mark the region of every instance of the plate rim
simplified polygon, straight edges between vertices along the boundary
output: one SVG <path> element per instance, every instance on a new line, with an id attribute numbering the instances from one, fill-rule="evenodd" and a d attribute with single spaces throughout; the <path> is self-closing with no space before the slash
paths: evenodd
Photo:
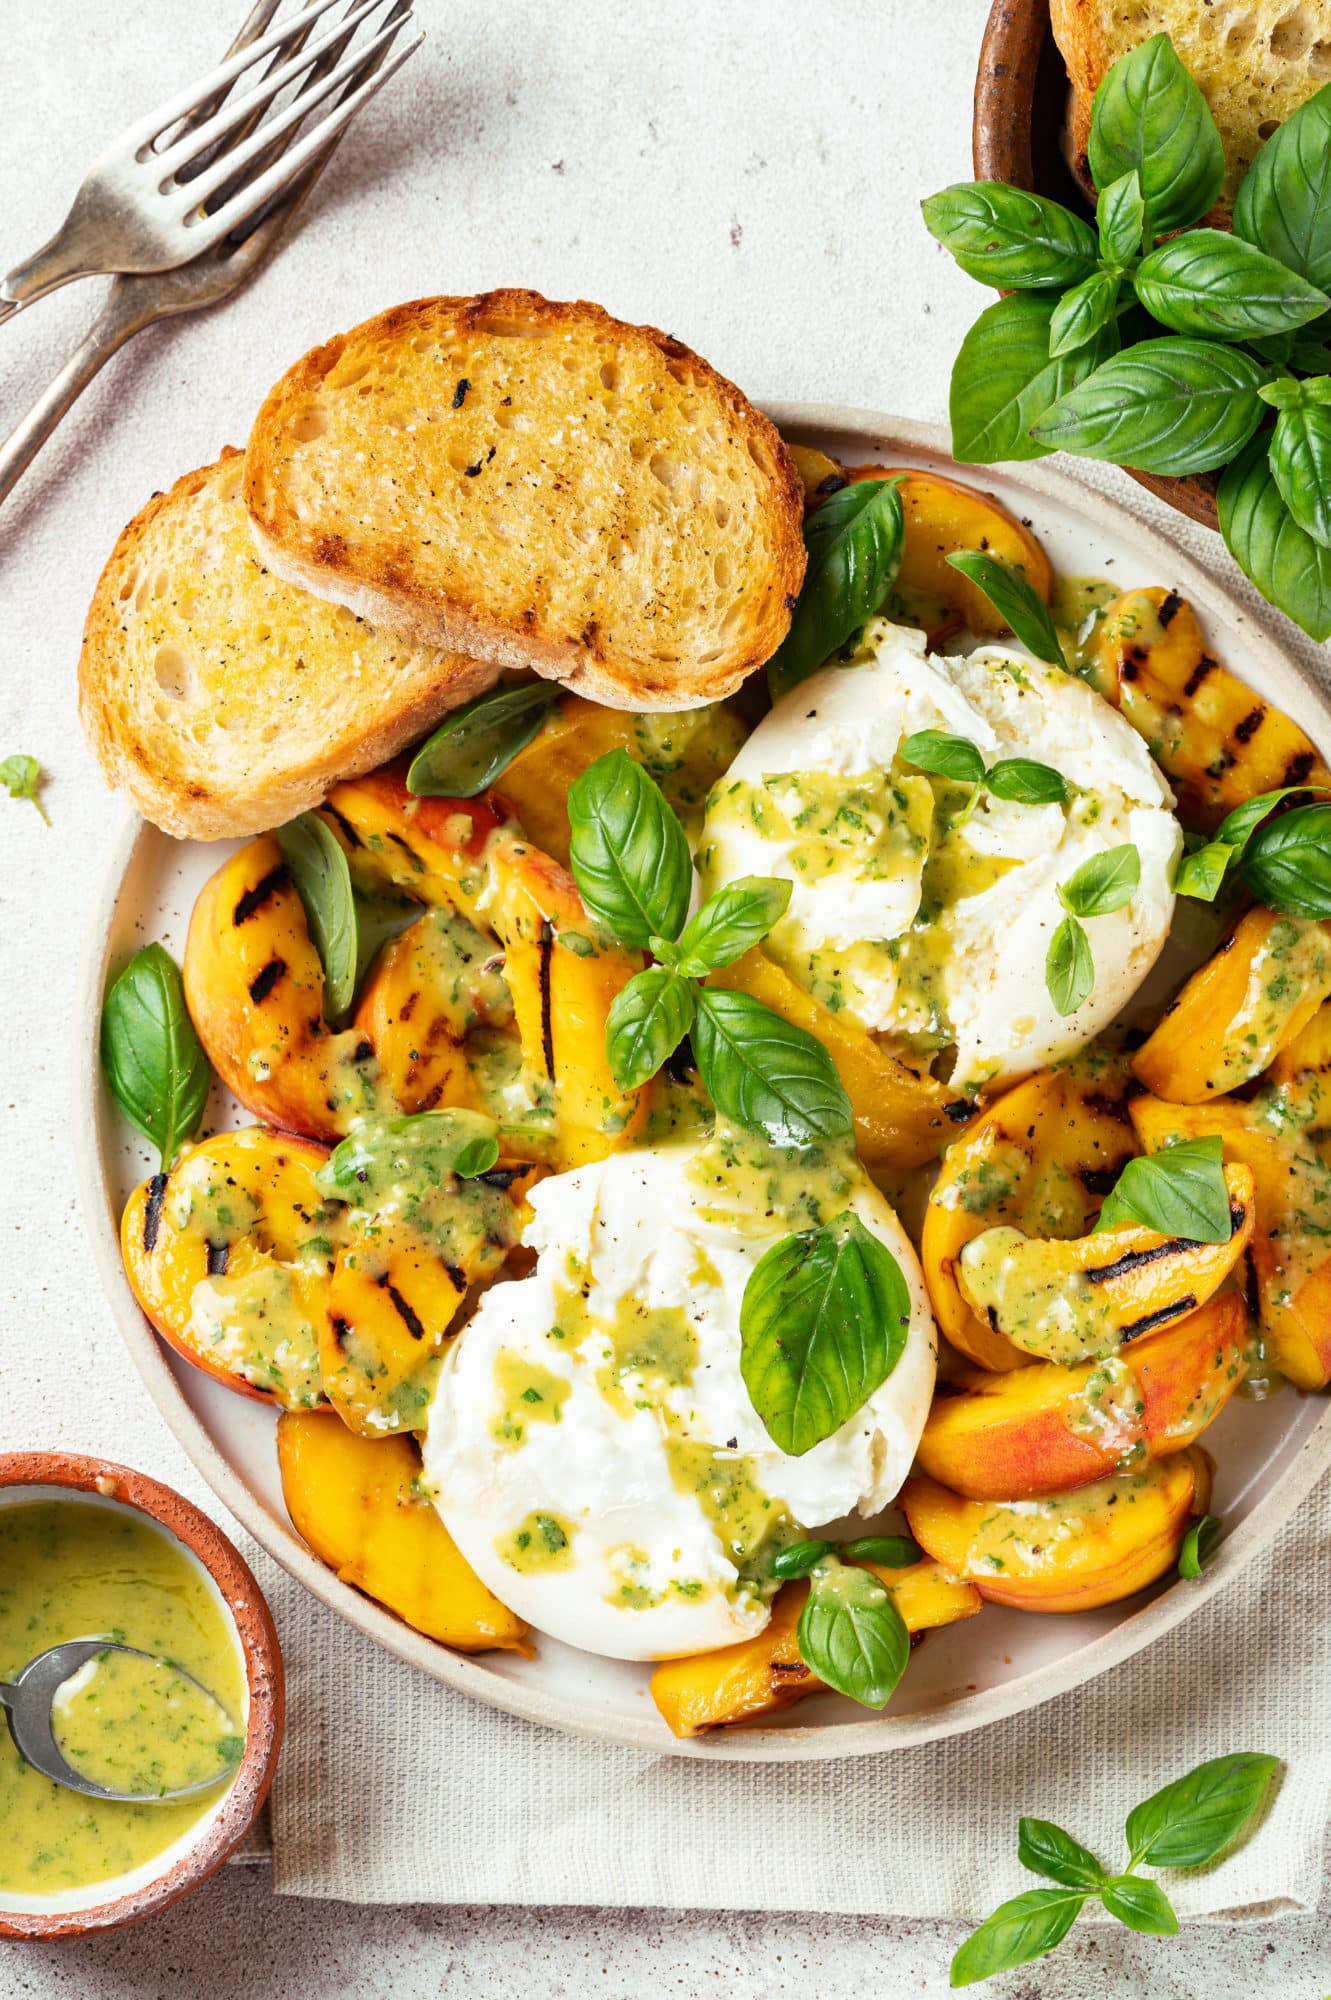
<path id="1" fill-rule="evenodd" d="M 1331 1400 L 1287 1466 L 1261 1494 L 1202 1578 L 1167 1589 L 1073 1656 L 912 1714 L 862 1721 L 731 1731 L 691 1740 L 669 1737 L 656 1713 L 598 1723 L 589 1704 L 510 1681 L 481 1665 L 485 1656 L 461 1654 L 428 1638 L 336 1576 L 289 1526 L 275 1519 L 224 1457 L 175 1380 L 163 1345 L 137 1304 L 123 1269 L 106 1139 L 108 1104 L 98 1057 L 101 1002 L 120 887 L 141 844 L 166 836 L 127 807 L 97 891 L 76 985 L 73 1043 L 73 1143 L 80 1204 L 104 1298 L 157 1410 L 213 1494 L 277 1564 L 324 1605 L 391 1655 L 486 1705 L 570 1735 L 652 1753 L 733 1762 L 808 1762 L 877 1755 L 964 1733 L 1022 1714 L 1097 1677 L 1162 1637 L 1216 1595 L 1271 1541 L 1331 1462 Z M 1169 538 L 1115 499 L 1116 531 L 1155 561 L 1162 543 L 1169 551 L 1173 578 L 1209 618 L 1239 626 L 1277 700 L 1312 711 L 1310 733 L 1331 753 L 1331 704 L 1245 604 Z M 955 466 L 943 428 L 855 406 L 773 401 L 761 405 L 785 436 L 842 434 L 872 452 L 892 450 L 939 460 L 969 484 L 979 483 L 988 467 Z M 996 467 L 999 477 L 1074 515 L 1086 515 L 1096 491 L 1042 461 Z"/>

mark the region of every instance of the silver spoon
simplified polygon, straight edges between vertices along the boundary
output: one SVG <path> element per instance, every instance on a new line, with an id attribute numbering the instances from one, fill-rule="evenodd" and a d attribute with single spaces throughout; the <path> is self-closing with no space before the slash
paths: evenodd
<path id="1" fill-rule="evenodd" d="M 0 1682 L 0 1705 L 6 1712 L 10 1734 L 21 1756 L 45 1777 L 85 1796 L 127 1803 L 173 1802 L 213 1788 L 238 1767 L 239 1757 L 222 1766 L 214 1774 L 187 1787 L 163 1792 L 130 1793 L 109 1789 L 85 1777 L 67 1762 L 56 1742 L 52 1725 L 53 1705 L 60 1688 L 90 1660 L 111 1652 L 125 1653 L 143 1659 L 156 1660 L 156 1656 L 97 1637 L 72 1640 L 47 1649 L 30 1661 L 12 1683 Z M 201 1683 L 172 1664 L 172 1668 L 213 1702 L 217 1699 Z"/>

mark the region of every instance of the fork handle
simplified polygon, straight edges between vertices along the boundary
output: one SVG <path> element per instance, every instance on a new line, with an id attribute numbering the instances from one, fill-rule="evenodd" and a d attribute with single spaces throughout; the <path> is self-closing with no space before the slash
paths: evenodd
<path id="1" fill-rule="evenodd" d="M 88 332 L 59 373 L 0 447 L 0 503 L 6 498 L 69 409 L 111 356 L 152 318 L 131 302 L 117 284 Z"/>
<path id="2" fill-rule="evenodd" d="M 29 258 L 25 259 L 0 280 L 0 325 L 24 307 L 74 279 L 102 274 L 105 266 L 98 254 L 98 241 L 87 216 L 80 213 L 78 202 L 57 232 Z"/>

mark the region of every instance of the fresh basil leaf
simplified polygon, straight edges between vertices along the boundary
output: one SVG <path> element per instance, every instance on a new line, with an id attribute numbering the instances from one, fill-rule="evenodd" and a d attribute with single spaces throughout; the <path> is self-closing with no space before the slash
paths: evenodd
<path id="1" fill-rule="evenodd" d="M 203 1118 L 212 1075 L 186 1007 L 180 973 L 172 957 L 156 942 L 137 952 L 106 992 L 101 1019 L 100 1044 L 102 1067 L 113 1096 L 134 1125 L 160 1149 L 162 1170 L 169 1168 L 180 1148 L 194 1137 Z"/>
<path id="2" fill-rule="evenodd" d="M 1188 1867 L 1212 1862 L 1249 1824 L 1261 1808 L 1280 1759 L 1255 1753 L 1237 1753 L 1205 1762 L 1184 1777 L 1158 1791 L 1131 1811 L 1126 1822 L 1126 1834 L 1133 1863 L 1164 1867 Z"/>
<path id="3" fill-rule="evenodd" d="M 393 1117 L 365 1119 L 340 1142 L 313 1177 L 324 1196 L 372 1209 L 404 1179 L 438 1186 L 450 1177 L 473 1178 L 494 1168 L 499 1154 L 496 1123 L 484 1114 L 458 1107 Z"/>
<path id="4" fill-rule="evenodd" d="M 970 785 L 981 782 L 985 776 L 984 758 L 977 745 L 968 738 L 934 729 L 928 729 L 907 736 L 901 744 L 899 754 L 904 761 L 927 773 Z"/>
<path id="5" fill-rule="evenodd" d="M 1046 295 L 1017 292 L 986 309 L 966 333 L 953 365 L 949 397 L 952 455 L 960 463 L 982 463 L 1039 458 L 1053 448 L 1033 439 L 1032 428 L 1048 409 L 1118 350 L 1119 336 L 1115 325 L 1106 326 L 1085 346 L 1051 359 L 1050 332 L 1056 301 Z"/>
<path id="6" fill-rule="evenodd" d="M 769 689 L 774 700 L 821 667 L 881 607 L 899 569 L 904 543 L 904 513 L 896 481 L 867 480 L 850 483 L 820 503 L 805 519 L 804 536 L 807 553 L 806 576 L 786 636 L 766 667 Z"/>
<path id="7" fill-rule="evenodd" d="M 1280 411 L 1269 445 L 1269 465 L 1277 487 L 1295 523 L 1322 546 L 1331 548 L 1331 407 L 1318 402 L 1300 401 Z"/>
<path id="8" fill-rule="evenodd" d="M 1123 268 L 1141 255 L 1144 243 L 1145 221 L 1145 205 L 1139 173 L 1133 168 L 1103 189 L 1097 200 L 1097 224 L 1100 254 L 1105 262 Z"/>
<path id="9" fill-rule="evenodd" d="M 1068 1887 L 1094 1889 L 1106 1880 L 1106 1872 L 1093 1854 L 1056 1824 L 1038 1818 L 1022 1817 L 1019 1823 L 1018 1859 L 1027 1869 Z"/>
<path id="10" fill-rule="evenodd" d="M 1287 365 L 1300 370 L 1320 384 L 1331 378 L 1331 347 L 1325 341 L 1307 337 L 1309 331 L 1315 335 L 1318 331 L 1318 324 L 1292 341 L 1286 359 Z"/>
<path id="11" fill-rule="evenodd" d="M 1083 1907 L 1089 1892 L 1055 1888 L 1029 1890 L 1000 1905 L 961 1946 L 951 1961 L 950 1987 L 961 1988 L 1045 1956 L 1064 1939 Z"/>
<path id="12" fill-rule="evenodd" d="M 1091 273 L 1096 262 L 1096 239 L 1087 225 L 1069 210 L 1038 195 L 1000 182 L 957 183 L 921 203 L 925 225 L 966 274 L 982 283 L 1006 290 L 1073 285 Z"/>
<path id="13" fill-rule="evenodd" d="M 827 1686 L 869 1708 L 883 1708 L 902 1677 L 910 1657 L 910 1634 L 888 1591 L 870 1571 L 841 1564 L 832 1556 L 813 1569 L 809 1595 L 800 1618 L 796 1636 L 802 1660 Z"/>
<path id="14" fill-rule="evenodd" d="M 1031 429 L 1040 445 L 1159 474 L 1179 475 L 1223 466 L 1240 451 L 1260 423 L 1264 406 L 1256 391 L 1266 372 L 1265 365 L 1241 349 L 1180 337 L 1142 341 L 1104 364 L 1045 411 Z"/>
<path id="15" fill-rule="evenodd" d="M 1177 1566 L 1180 1577 L 1186 1580 L 1195 1580 L 1213 1559 L 1223 1538 L 1223 1523 L 1216 1517 L 1205 1515 L 1190 1526 L 1184 1538 Z"/>
<path id="16" fill-rule="evenodd" d="M 1099 270 L 1063 295 L 1055 309 L 1050 325 L 1050 356 L 1056 358 L 1083 347 L 1106 325 L 1114 319 L 1118 303 L 1121 282 L 1118 272 Z"/>
<path id="17" fill-rule="evenodd" d="M 0 760 L 0 783 L 12 799 L 32 802 L 48 827 L 51 822 L 38 794 L 43 776 L 38 760 L 30 755 L 17 753 Z"/>
<path id="18" fill-rule="evenodd" d="M 1216 839 L 1185 855 L 1179 865 L 1174 884 L 1174 894 L 1208 902 L 1214 901 L 1224 884 L 1229 867 L 1236 849 Z"/>
<path id="19" fill-rule="evenodd" d="M 896 1366 L 904 1349 L 911 1312 L 910 1293 L 895 1258 L 850 1210 L 829 1225 L 787 1236 L 764 1253 L 749 1275 L 740 1309 L 741 1372 L 753 1406 L 779 1450 L 793 1456 L 803 1455 L 853 1417 Z"/>
<path id="20" fill-rule="evenodd" d="M 567 800 L 570 825 L 570 867 L 587 910 L 627 945 L 647 949 L 654 934 L 677 939 L 687 914 L 692 882 L 691 857 L 683 827 L 653 779 L 620 747 L 598 758 L 572 783 Z"/>
<path id="21" fill-rule="evenodd" d="M 1223 1165 L 1223 1143 L 1219 1134 L 1174 1142 L 1152 1154 L 1128 1160 L 1101 1210 L 1097 1227 L 1107 1229 L 1134 1221 L 1167 1237 L 1203 1243 L 1224 1243 L 1232 1236 L 1232 1221 Z"/>
<path id="22" fill-rule="evenodd" d="M 949 553 L 946 562 L 976 586 L 1010 627 L 1019 642 L 1043 662 L 1064 668 L 1064 656 L 1048 609 L 1019 569 L 982 550 L 965 550 Z"/>
<path id="23" fill-rule="evenodd" d="M 1263 402 L 1278 410 L 1297 404 L 1302 398 L 1305 385 L 1288 374 L 1263 383 L 1257 391 Z M 1254 342 L 1253 346 L 1263 353 L 1264 358 L 1272 358 L 1266 350 L 1276 343 Z M 1281 356 L 1279 365 L 1284 365 L 1285 357 Z"/>
<path id="24" fill-rule="evenodd" d="M 854 1131 L 852 1109 L 846 1090 L 826 1048 L 816 1037 L 790 1023 L 747 993 L 708 988 L 698 992 L 692 1047 L 704 1085 L 718 1112 L 747 1129 L 762 1132 L 776 1146 L 803 1147 L 824 1140 L 846 1138 Z"/>
<path id="25" fill-rule="evenodd" d="M 987 788 L 994 796 L 1007 801 L 1032 805 L 1057 804 L 1065 803 L 1068 797 L 1068 786 L 1061 773 L 1054 768 L 1027 758 L 1002 759 L 990 767 L 986 774 Z"/>
<path id="26" fill-rule="evenodd" d="M 449 714 L 416 752 L 407 772 L 406 787 L 414 795 L 472 798 L 489 787 L 539 731 L 551 708 L 564 691 L 556 682 L 538 681 L 526 684 L 493 688 Z"/>
<path id="27" fill-rule="evenodd" d="M 1324 792 L 1329 788 L 1317 785 L 1283 787 L 1253 796 L 1228 813 L 1217 828 L 1214 839 L 1227 844 L 1237 852 L 1244 849 L 1258 826 L 1279 804 L 1296 797 L 1306 799 L 1310 793 Z"/>
<path id="28" fill-rule="evenodd" d="M 836 1546 L 835 1553 L 845 1559 L 865 1562 L 893 1569 L 910 1567 L 922 1560 L 922 1549 L 907 1536 L 869 1535 L 856 1538 Z"/>
<path id="29" fill-rule="evenodd" d="M 771 1574 L 782 1581 L 804 1577 L 820 1563 L 833 1553 L 833 1545 L 825 1540 L 806 1540 L 788 1546 L 773 1557 L 771 1564 Z"/>
<path id="30" fill-rule="evenodd" d="M 1088 151 L 1089 166 L 1097 188 L 1106 189 L 1129 171 L 1138 171 L 1152 236 L 1166 235 L 1197 221 L 1217 200 L 1223 183 L 1224 161 L 1222 142 L 1204 96 L 1176 54 L 1166 33 L 1153 36 L 1111 65 L 1094 96 Z"/>
<path id="31" fill-rule="evenodd" d="M 1264 823 L 1251 837 L 1240 868 L 1243 880 L 1258 901 L 1285 916 L 1321 919 L 1331 918 L 1331 805 L 1312 805 L 1295 808 Z"/>
<path id="32" fill-rule="evenodd" d="M 1331 85 L 1325 85 L 1280 125 L 1259 151 L 1235 196 L 1232 227 L 1237 236 L 1259 247 L 1317 287 L 1331 288 Z"/>
<path id="33" fill-rule="evenodd" d="M 1157 320 L 1181 333 L 1222 340 L 1239 340 L 1294 331 L 1322 314 L 1331 302 L 1324 293 L 1266 253 L 1224 231 L 1198 228 L 1161 244 L 1139 265 L 1133 280 L 1138 299 Z"/>
<path id="34" fill-rule="evenodd" d="M 688 1033 L 695 1013 L 694 989 L 688 979 L 662 966 L 646 968 L 630 979 L 613 1000 L 607 1017 L 606 1051 L 612 1074 L 621 1091 L 634 1089 L 653 1077 Z"/>
<path id="35" fill-rule="evenodd" d="M 1089 940 L 1084 929 L 1075 917 L 1069 915 L 1058 926 L 1051 941 L 1046 958 L 1045 975 L 1047 989 L 1057 1012 L 1065 1018 L 1075 1013 L 1089 996 L 1094 986 L 1094 964 Z"/>
<path id="36" fill-rule="evenodd" d="M 1179 1931 L 1178 1919 L 1165 1893 L 1153 1879 L 1123 1874 L 1107 1883 L 1101 1892 L 1101 1900 L 1106 1910 L 1131 1930 L 1153 1936 L 1173 1936 Z"/>
<path id="37" fill-rule="evenodd" d="M 339 1021 L 349 1010 L 354 996 L 358 958 L 358 917 L 346 854 L 330 826 L 315 812 L 307 812 L 277 830 L 276 838 L 306 916 L 309 933 L 319 955 L 324 975 L 324 1012 L 330 1021 Z"/>
<path id="38" fill-rule="evenodd" d="M 741 877 L 724 886 L 691 919 L 680 938 L 678 969 L 685 976 L 698 977 L 728 964 L 764 939 L 783 915 L 789 903 L 794 883 L 773 877 Z"/>
<path id="39" fill-rule="evenodd" d="M 1083 918 L 1095 917 L 1115 912 L 1131 901 L 1140 884 L 1141 868 L 1139 851 L 1133 842 L 1118 845 L 1093 856 L 1079 867 L 1058 889 L 1061 902 L 1072 915 Z"/>
<path id="40" fill-rule="evenodd" d="M 1248 447 L 1227 469 L 1219 482 L 1217 506 L 1222 535 L 1231 554 L 1260 593 L 1318 642 L 1331 638 L 1331 552 L 1296 524 L 1269 469 L 1266 437 L 1254 437 Z"/>

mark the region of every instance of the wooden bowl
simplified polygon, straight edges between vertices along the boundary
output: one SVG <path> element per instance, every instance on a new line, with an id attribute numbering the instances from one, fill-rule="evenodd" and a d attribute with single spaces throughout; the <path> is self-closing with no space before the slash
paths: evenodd
<path id="1" fill-rule="evenodd" d="M 6 1499 L 53 1499 L 63 1491 L 79 1498 L 78 1504 L 129 1508 L 143 1514 L 176 1539 L 208 1574 L 218 1591 L 243 1656 L 249 1700 L 244 1754 L 231 1788 L 177 1842 L 132 1872 L 59 1897 L 23 1897 L 19 1908 L 2 1907 L 8 1891 L 0 1890 L 0 1939 L 77 1936 L 135 1924 L 184 1896 L 219 1868 L 255 1822 L 269 1791 L 281 1748 L 285 1715 L 284 1664 L 273 1620 L 256 1579 L 230 1540 L 194 1505 L 155 1479 L 103 1459 L 60 1453 L 0 1453 L 0 1494 Z"/>
<path id="2" fill-rule="evenodd" d="M 1065 159 L 1061 137 L 1070 85 L 1067 70 L 1050 28 L 1048 0 L 993 0 L 983 40 L 974 96 L 973 161 L 977 179 L 1002 181 L 1044 195 L 1093 220 L 1094 209 L 1087 190 Z M 1189 518 L 1218 531 L 1216 498 L 1217 474 L 1165 477 L 1128 469 L 1137 482 Z"/>

